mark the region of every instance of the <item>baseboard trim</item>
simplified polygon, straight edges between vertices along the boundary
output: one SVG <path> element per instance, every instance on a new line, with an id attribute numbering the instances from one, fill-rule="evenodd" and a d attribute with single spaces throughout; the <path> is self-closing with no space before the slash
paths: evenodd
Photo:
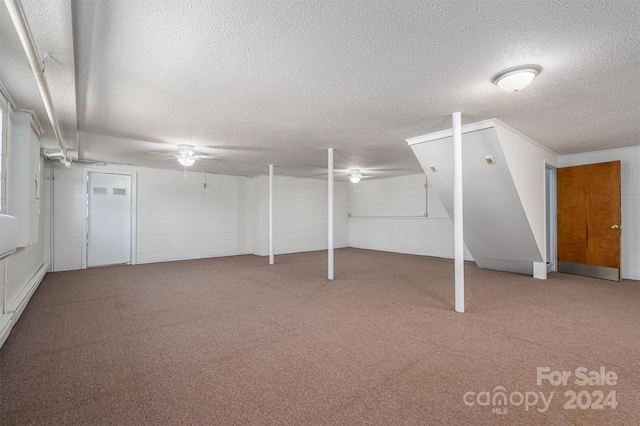
<path id="1" fill-rule="evenodd" d="M 558 261 L 558 272 L 584 276 L 613 281 L 620 282 L 620 270 L 616 268 L 568 262 Z"/>
<path id="2" fill-rule="evenodd" d="M 9 313 L 0 316 L 0 349 L 4 343 L 7 339 L 12 328 L 13 324 L 13 315 Z"/>
<path id="3" fill-rule="evenodd" d="M 12 323 L 15 324 L 23 312 L 31 298 L 46 274 L 49 268 L 49 263 L 44 263 L 38 270 L 19 294 L 7 307 L 7 314 L 11 314 L 13 316 Z"/>

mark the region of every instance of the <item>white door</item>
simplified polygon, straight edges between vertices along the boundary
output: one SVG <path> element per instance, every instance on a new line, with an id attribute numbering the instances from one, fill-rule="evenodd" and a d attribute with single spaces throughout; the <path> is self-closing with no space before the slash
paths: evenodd
<path id="1" fill-rule="evenodd" d="M 88 224 L 87 267 L 131 263 L 132 245 L 132 177 L 128 175 L 90 172 L 88 176 Z"/>

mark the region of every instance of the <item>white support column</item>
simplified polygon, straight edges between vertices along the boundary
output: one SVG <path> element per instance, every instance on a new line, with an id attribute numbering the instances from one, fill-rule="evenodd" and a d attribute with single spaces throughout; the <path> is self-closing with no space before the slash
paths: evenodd
<path id="1" fill-rule="evenodd" d="M 273 223 L 273 189 L 274 167 L 271 163 L 269 166 L 269 264 L 272 265 L 274 264 L 274 246 Z"/>
<path id="2" fill-rule="evenodd" d="M 463 225 L 463 181 L 462 158 L 462 143 L 461 116 L 461 112 L 454 112 L 452 116 L 453 142 L 453 153 L 454 171 L 453 176 L 454 220 L 454 252 L 455 274 L 455 310 L 460 313 L 464 313 L 464 248 Z"/>
<path id="3" fill-rule="evenodd" d="M 329 148 L 328 151 L 328 280 L 334 280 L 334 176 L 333 153 L 333 148 Z"/>

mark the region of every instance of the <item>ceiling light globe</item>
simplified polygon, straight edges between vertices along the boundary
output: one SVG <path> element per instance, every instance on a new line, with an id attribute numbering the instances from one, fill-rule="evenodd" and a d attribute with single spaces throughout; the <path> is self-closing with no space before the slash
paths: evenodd
<path id="1" fill-rule="evenodd" d="M 498 81 L 497 85 L 506 91 L 510 92 L 514 92 L 522 89 L 531 83 L 535 77 L 535 73 L 526 71 L 528 72 L 522 72 L 506 76 Z"/>
<path id="2" fill-rule="evenodd" d="M 185 167 L 189 167 L 193 165 L 195 161 L 193 158 L 181 157 L 182 158 L 178 158 L 179 163 L 183 166 Z"/>
<path id="3" fill-rule="evenodd" d="M 352 170 L 350 173 L 350 174 L 349 178 L 352 183 L 357 183 L 361 180 L 362 176 L 362 174 L 358 171 L 360 170 Z"/>

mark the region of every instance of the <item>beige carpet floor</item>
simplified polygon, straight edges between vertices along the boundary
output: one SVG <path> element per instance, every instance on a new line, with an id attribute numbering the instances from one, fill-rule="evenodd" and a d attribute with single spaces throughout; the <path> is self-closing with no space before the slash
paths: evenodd
<path id="1" fill-rule="evenodd" d="M 479 269 L 472 263 L 466 264 L 466 314 L 453 312 L 453 264 L 451 260 L 351 249 L 337 249 L 335 281 L 326 280 L 326 251 L 277 256 L 277 265 L 269 266 L 265 257 L 243 256 L 48 273 L 0 352 L 0 424 L 89 424 L 340 425 L 537 424 L 640 425 L 640 281 L 612 282 L 554 273 L 545 282 L 521 275 Z M 570 372 L 566 385 L 537 380 L 537 369 L 546 367 L 552 372 Z M 582 385 L 581 372 L 592 375 L 591 383 Z M 598 377 L 603 368 L 608 381 Z M 500 391 L 508 397 L 502 406 Z"/>

